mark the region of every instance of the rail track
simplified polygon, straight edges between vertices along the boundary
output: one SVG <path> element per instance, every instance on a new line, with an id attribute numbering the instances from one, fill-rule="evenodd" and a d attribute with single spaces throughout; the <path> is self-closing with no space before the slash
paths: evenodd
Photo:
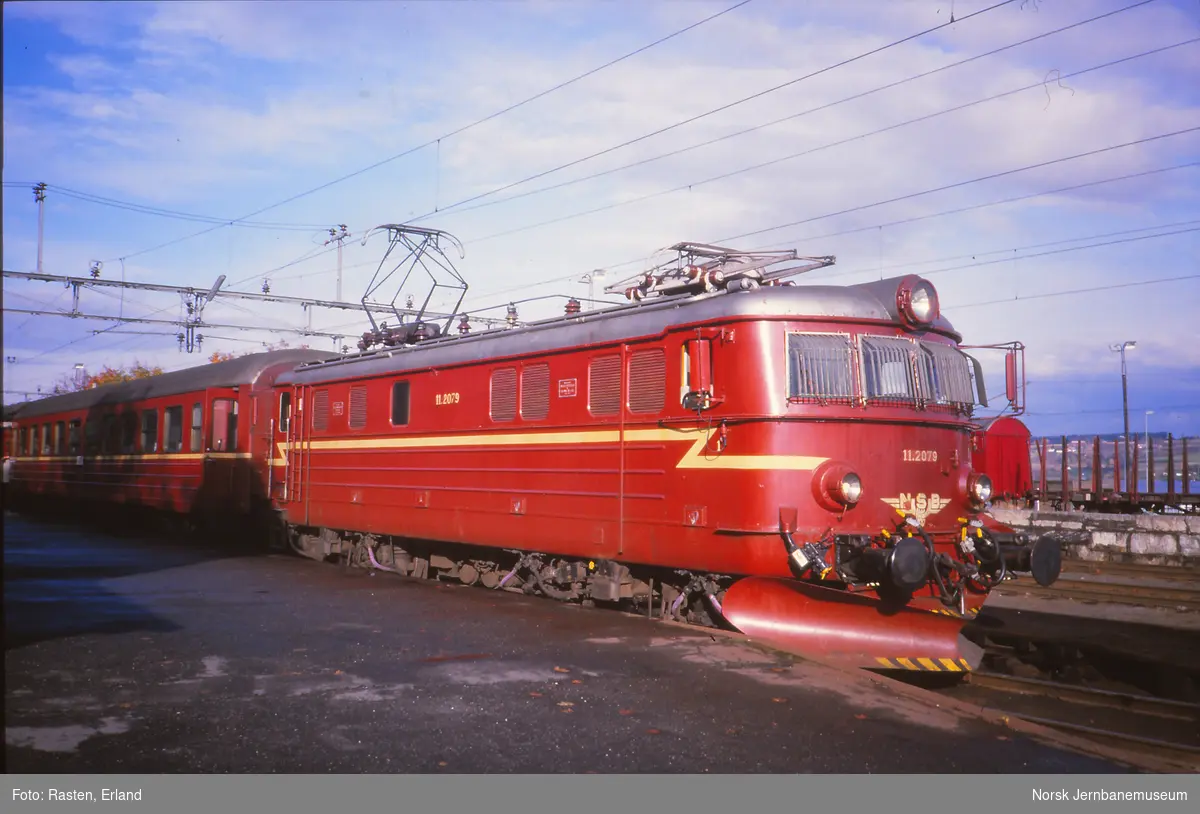
<path id="1" fill-rule="evenodd" d="M 1090 687 L 1064 682 L 1015 676 L 982 669 L 971 674 L 966 682 L 940 691 L 953 697 L 983 706 L 1000 714 L 1074 735 L 1127 753 L 1133 765 L 1156 771 L 1200 772 L 1200 704 Z"/>
<path id="2" fill-rule="evenodd" d="M 1189 584 L 1200 587 L 1200 566 L 1169 566 L 1133 563 L 1090 562 L 1082 560 L 1064 560 L 1062 566 L 1062 578 L 1087 580 L 1094 579 L 1117 579 Z"/>
<path id="3" fill-rule="evenodd" d="M 1087 602 L 1169 609 L 1184 612 L 1200 612 L 1200 568 L 1133 564 L 1069 561 L 1064 563 L 1061 578 L 1048 588 L 1029 581 L 1004 582 L 996 590 L 999 595 L 1068 599 Z"/>

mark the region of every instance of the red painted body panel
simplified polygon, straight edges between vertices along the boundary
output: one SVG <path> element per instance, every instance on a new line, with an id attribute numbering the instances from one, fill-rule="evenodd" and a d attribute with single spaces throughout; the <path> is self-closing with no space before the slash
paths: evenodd
<path id="1" fill-rule="evenodd" d="M 848 666 L 879 669 L 917 669 L 899 662 L 903 660 L 937 671 L 966 672 L 977 669 L 982 659 L 982 649 L 960 635 L 961 623 L 953 619 L 908 608 L 886 610 L 870 599 L 787 580 L 752 578 L 733 584 L 723 602 L 724 616 L 745 634 L 781 650 L 814 654 Z"/>
<path id="2" fill-rule="evenodd" d="M 68 502 L 94 502 L 141 507 L 182 515 L 228 516 L 249 514 L 256 502 L 266 501 L 270 424 L 257 418 L 269 419 L 274 377 L 295 365 L 281 360 L 230 383 L 234 386 L 182 390 L 165 395 L 125 400 L 103 399 L 85 409 L 46 410 L 39 401 L 17 406 L 13 442 L 19 448 L 10 462 L 8 497 L 16 504 L 27 498 Z M 167 449 L 166 408 L 180 407 L 181 423 L 177 449 Z M 214 419 L 221 402 L 236 406 L 236 420 L 225 422 L 223 433 Z M 143 412 L 153 410 L 157 417 L 151 446 L 143 435 Z M 200 422 L 193 433 L 193 409 L 199 404 Z M 78 444 L 72 444 L 71 424 L 78 421 Z M 37 447 L 33 448 L 31 432 L 38 430 Z M 50 427 L 50 441 L 43 441 L 45 428 Z M 131 421 L 129 431 L 122 424 Z"/>
<path id="3" fill-rule="evenodd" d="M 327 429 L 313 431 L 311 410 L 298 412 L 293 429 L 290 477 L 302 485 L 279 503 L 290 523 L 457 542 L 735 574 L 787 576 L 790 572 L 778 530 L 781 507 L 798 510 L 798 534 L 814 539 L 824 532 L 873 535 L 896 526 L 899 505 L 926 518 L 926 529 L 952 542 L 961 524 L 970 467 L 969 422 L 951 413 L 897 407 L 788 404 L 784 340 L 788 330 L 821 331 L 830 325 L 763 320 L 715 326 L 736 337 L 714 348 L 714 378 L 723 401 L 718 418 L 698 417 L 681 407 L 682 363 L 667 364 L 663 409 L 637 415 L 626 406 L 618 420 L 595 419 L 587 410 L 588 362 L 613 348 L 582 347 L 523 360 L 485 361 L 406 375 L 344 380 L 304 388 L 292 398 L 311 406 L 315 391 L 326 389 L 331 407 Z M 545 420 L 498 422 L 489 419 L 489 381 L 494 368 L 549 363 L 551 381 L 577 380 L 577 395 L 559 398 L 554 386 Z M 780 458 L 843 460 L 861 475 L 866 493 L 857 505 L 840 514 L 819 506 L 812 492 L 812 467 L 781 463 Z M 399 378 L 410 382 L 411 422 L 395 429 L 387 422 L 390 387 Z M 662 347 L 668 360 L 681 360 L 682 343 L 696 333 L 680 330 L 662 338 L 627 343 L 623 354 Z M 367 387 L 367 418 L 361 430 L 349 430 L 347 404 L 351 386 Z M 922 460 L 904 461 L 905 450 L 937 453 Z M 277 484 L 289 479 L 289 467 L 280 465 L 273 478 Z M 437 405 L 443 393 L 458 394 L 448 405 Z"/>

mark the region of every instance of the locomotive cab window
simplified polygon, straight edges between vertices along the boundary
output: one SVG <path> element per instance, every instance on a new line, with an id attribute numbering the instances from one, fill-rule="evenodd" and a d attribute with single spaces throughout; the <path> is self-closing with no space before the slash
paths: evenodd
<path id="1" fill-rule="evenodd" d="M 852 374 L 852 345 L 849 335 L 789 333 L 787 337 L 788 379 L 788 400 L 827 402 L 831 401 L 850 402 L 854 396 L 854 386 Z"/>
<path id="2" fill-rule="evenodd" d="M 950 345 L 921 341 L 918 368 L 920 385 L 923 398 L 934 405 L 947 406 L 968 410 L 974 407 L 974 395 L 968 358 L 961 352 Z"/>
<path id="3" fill-rule="evenodd" d="M 410 383 L 406 381 L 395 381 L 392 386 L 391 403 L 391 425 L 396 426 L 405 426 L 409 423 L 410 415 Z"/>
<path id="4" fill-rule="evenodd" d="M 869 401 L 897 402 L 916 402 L 913 358 L 914 344 L 906 339 L 897 337 L 865 336 L 861 338 L 861 356 L 864 384 L 864 394 Z"/>

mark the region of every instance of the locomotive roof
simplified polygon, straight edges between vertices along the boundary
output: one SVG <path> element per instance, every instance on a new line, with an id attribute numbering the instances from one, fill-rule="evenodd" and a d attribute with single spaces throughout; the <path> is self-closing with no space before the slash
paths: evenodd
<path id="1" fill-rule="evenodd" d="M 695 296 L 666 298 L 597 311 L 561 316 L 508 329 L 490 329 L 462 336 L 448 336 L 411 345 L 380 349 L 302 365 L 279 376 L 278 383 L 311 383 L 463 363 L 484 358 L 502 358 L 531 353 L 544 353 L 582 345 L 602 344 L 634 337 L 660 335 L 672 326 L 734 318 L 791 318 L 877 320 L 898 322 L 901 318 L 896 303 L 896 293 L 901 277 L 855 285 L 766 286 L 746 291 L 722 291 Z M 940 316 L 930 330 L 961 341 L 951 324 Z"/>
<path id="2" fill-rule="evenodd" d="M 331 353 L 307 349 L 287 349 L 251 354 L 222 362 L 210 363 L 141 379 L 104 385 L 86 390 L 59 395 L 17 405 L 11 405 L 13 418 L 20 419 L 59 412 L 83 410 L 106 404 L 114 404 L 202 390 L 211 387 L 228 387 L 253 383 L 269 367 L 283 363 L 297 364 L 331 358 Z"/>

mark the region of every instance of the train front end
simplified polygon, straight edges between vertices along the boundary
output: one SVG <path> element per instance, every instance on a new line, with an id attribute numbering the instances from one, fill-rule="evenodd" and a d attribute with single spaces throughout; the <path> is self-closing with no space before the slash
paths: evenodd
<path id="1" fill-rule="evenodd" d="M 786 408 L 764 427 L 741 431 L 745 437 L 757 432 L 759 449 L 806 463 L 761 476 L 757 514 L 779 524 L 772 564 L 733 584 L 721 599 L 724 618 L 745 633 L 785 649 L 874 668 L 964 673 L 977 667 L 982 653 L 961 632 L 995 587 L 1014 574 L 1048 586 L 1057 579 L 1061 564 L 1061 542 L 1049 536 L 1030 542 L 994 520 L 988 511 L 993 489 L 988 477 L 972 467 L 973 411 L 987 402 L 980 363 L 959 348 L 960 337 L 941 315 L 936 288 L 926 280 L 912 276 L 857 286 L 783 289 L 778 296 L 795 313 L 810 305 L 812 314 L 789 320 L 774 317 L 760 324 L 760 359 L 782 359 L 786 369 L 760 378 L 766 388 L 786 386 Z"/>

